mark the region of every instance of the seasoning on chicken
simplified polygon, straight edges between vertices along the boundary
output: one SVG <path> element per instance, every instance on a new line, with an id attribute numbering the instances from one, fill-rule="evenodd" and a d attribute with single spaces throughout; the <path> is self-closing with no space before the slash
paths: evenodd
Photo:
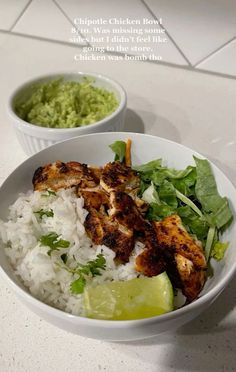
<path id="1" fill-rule="evenodd" d="M 175 253 L 179 254 L 193 262 L 194 266 L 199 269 L 206 268 L 206 261 L 204 253 L 200 242 L 198 242 L 192 238 L 188 232 L 185 229 L 182 224 L 181 218 L 178 215 L 174 214 L 167 217 L 159 222 L 154 222 L 156 230 L 158 243 L 167 247 L 175 250 Z"/>
<path id="2" fill-rule="evenodd" d="M 109 193 L 112 191 L 124 191 L 128 193 L 134 190 L 138 190 L 140 186 L 140 179 L 136 171 L 135 171 L 123 164 L 117 161 L 111 163 L 107 163 L 103 168 L 101 176 L 100 183 L 104 190 Z"/>
<path id="3" fill-rule="evenodd" d="M 79 197 L 83 197 L 84 201 L 84 206 L 88 211 L 92 208 L 93 208 L 99 211 L 102 206 L 106 209 L 110 208 L 109 207 L 109 198 L 107 194 L 102 190 L 98 188 L 90 189 L 81 189 L 79 186 L 77 190 L 77 194 Z"/>
<path id="4" fill-rule="evenodd" d="M 133 230 L 125 229 L 124 226 L 120 226 L 117 222 L 113 220 L 104 213 L 93 208 L 91 208 L 85 220 L 84 225 L 87 233 L 94 243 L 101 245 L 103 244 L 107 246 L 111 249 L 116 253 L 116 259 L 121 262 L 124 263 L 129 261 L 129 258 L 134 247 L 134 241 Z"/>
<path id="5" fill-rule="evenodd" d="M 180 217 L 177 215 L 172 215 L 159 222 L 154 222 L 156 230 L 158 244 L 162 248 L 163 254 L 166 264 L 167 271 L 175 287 L 182 289 L 183 294 L 184 294 L 189 302 L 195 299 L 201 291 L 206 279 L 206 275 L 207 263 L 203 251 L 201 243 L 195 241 L 182 226 Z"/>
<path id="6" fill-rule="evenodd" d="M 112 191 L 110 194 L 110 206 L 111 204 L 110 215 L 114 218 L 118 220 L 118 222 L 130 229 L 134 229 L 136 231 L 145 232 L 145 226 L 148 222 L 144 220 L 136 205 L 131 196 L 126 193 L 122 191 Z"/>
<path id="7" fill-rule="evenodd" d="M 35 171 L 32 182 L 33 182 L 34 190 L 43 191 L 50 189 L 56 191 L 62 188 L 69 188 L 78 185 L 82 188 L 90 187 L 88 188 L 96 187 L 100 181 L 97 175 L 99 170 L 88 167 L 88 165 L 73 161 L 66 163 L 60 161 L 56 161 L 56 162 L 48 164 L 42 167 L 40 167 Z"/>
<path id="8" fill-rule="evenodd" d="M 133 199 L 129 195 L 124 192 L 119 191 L 117 192 L 111 192 L 110 197 L 110 203 L 112 208 L 110 211 L 110 215 L 122 225 L 129 229 L 133 230 L 136 238 L 142 241 L 145 245 L 145 250 L 136 258 L 135 267 L 137 271 L 142 273 L 147 276 L 152 276 L 157 275 L 165 270 L 165 262 L 162 256 L 162 253 L 158 244 L 156 236 L 156 232 L 152 224 L 148 221 L 144 219 L 137 207 Z"/>

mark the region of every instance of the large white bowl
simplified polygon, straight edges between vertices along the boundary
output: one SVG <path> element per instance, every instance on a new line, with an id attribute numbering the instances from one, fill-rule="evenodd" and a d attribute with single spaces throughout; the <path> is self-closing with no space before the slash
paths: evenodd
<path id="1" fill-rule="evenodd" d="M 11 95 L 8 102 L 8 113 L 20 144 L 28 156 L 38 152 L 43 149 L 56 143 L 61 141 L 82 135 L 93 133 L 110 131 L 111 132 L 123 130 L 127 99 L 126 93 L 124 89 L 119 83 L 108 77 L 101 74 L 81 72 L 60 72 L 52 74 L 44 75 L 28 81 L 17 88 Z M 74 128 L 49 128 L 31 124 L 21 119 L 15 112 L 15 106 L 16 102 L 23 102 L 33 93 L 35 84 L 42 83 L 57 79 L 62 77 L 66 81 L 70 81 L 81 82 L 85 76 L 94 78 L 94 86 L 105 89 L 113 93 L 118 101 L 118 106 L 115 111 L 101 120 L 88 125 Z"/>
<path id="2" fill-rule="evenodd" d="M 223 236 L 224 240 L 229 241 L 230 245 L 222 262 L 214 263 L 214 276 L 208 280 L 199 298 L 189 305 L 167 314 L 142 320 L 124 321 L 110 321 L 89 319 L 71 315 L 44 304 L 32 296 L 15 275 L 2 249 L 0 249 L 0 272 L 5 279 L 21 300 L 37 314 L 51 323 L 68 331 L 88 337 L 106 340 L 132 340 L 146 338 L 178 327 L 189 321 L 198 315 L 213 302 L 231 280 L 236 270 L 236 251 L 235 247 L 236 235 L 236 225 L 235 221 Z M 160 138 L 148 135 L 129 133 L 99 133 L 101 134 L 81 136 L 52 146 L 31 157 L 22 164 L 9 176 L 0 189 L 0 218 L 5 219 L 8 214 L 8 206 L 16 200 L 19 192 L 24 192 L 32 188 L 32 177 L 35 169 L 44 164 L 60 159 L 64 161 L 73 160 L 86 163 L 101 165 L 113 159 L 113 155 L 108 145 L 117 140 L 132 139 L 132 156 L 133 164 L 138 164 L 162 157 L 170 167 L 183 168 L 190 164 L 194 164 L 192 155 L 203 157 L 194 151 L 179 144 Z M 234 210 L 233 204 L 236 199 L 236 190 L 228 179 L 216 166 L 212 164 L 219 191 L 223 195 L 228 197 Z"/>

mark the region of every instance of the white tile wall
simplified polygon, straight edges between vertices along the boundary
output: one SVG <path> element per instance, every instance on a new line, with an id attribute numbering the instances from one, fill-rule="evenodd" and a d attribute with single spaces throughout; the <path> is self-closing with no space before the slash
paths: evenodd
<path id="1" fill-rule="evenodd" d="M 157 16 L 163 18 L 163 23 L 167 30 L 193 65 L 211 53 L 233 37 L 236 36 L 236 0 L 197 0 L 193 1 L 189 0 L 145 0 L 146 3 Z"/>
<path id="2" fill-rule="evenodd" d="M 44 38 L 59 42 L 70 43 L 72 22 L 75 17 L 87 18 L 125 18 L 142 20 L 143 18 L 154 19 L 153 17 L 162 18 L 163 25 L 167 32 L 167 42 L 163 44 L 143 42 L 138 45 L 153 47 L 152 53 L 157 56 L 162 56 L 162 62 L 166 62 L 184 67 L 195 68 L 212 72 L 236 76 L 235 58 L 236 50 L 236 41 L 229 42 L 236 37 L 236 0 L 199 0 L 195 1 L 183 0 L 174 1 L 170 0 L 96 0 L 47 0 L 0 0 L 0 30 L 11 31 L 31 36 Z M 128 48 L 128 53 L 140 56 L 140 52 L 131 50 L 132 42 L 125 43 Z M 90 36 L 96 36 L 92 27 L 88 27 L 91 32 Z M 100 44 L 91 43 L 95 46 L 104 46 L 104 43 Z M 78 47 L 86 44 L 80 40 Z M 124 37 L 131 36 L 127 33 L 123 33 Z M 151 52 L 143 53 L 148 56 Z M 121 44 L 117 42 L 114 46 Z"/>
<path id="3" fill-rule="evenodd" d="M 230 74 L 236 76 L 236 40 L 234 40 L 220 50 L 212 56 L 207 59 L 203 62 L 198 65 L 198 68 L 205 70 L 222 73 L 225 74 Z"/>
<path id="4" fill-rule="evenodd" d="M 25 34 L 37 36 L 42 37 L 49 39 L 58 40 L 68 42 L 70 38 L 71 34 L 71 24 L 60 10 L 52 0 L 34 0 L 29 6 L 24 13 L 13 29 L 13 31 Z"/>
<path id="5" fill-rule="evenodd" d="M 26 7 L 30 0 L 0 0 L 0 29 L 4 30 L 8 30 L 12 27 L 14 23 L 21 14 L 25 7 Z"/>
<path id="6" fill-rule="evenodd" d="M 62 7 L 69 16 L 72 21 L 77 17 L 84 18 L 102 18 L 108 21 L 110 19 L 115 17 L 126 19 L 126 18 L 138 20 L 142 23 L 143 18 L 154 19 L 140 0 L 119 1 L 113 0 L 98 0 L 96 8 L 94 5 L 94 0 L 70 0 L 66 1 L 62 0 L 56 0 L 58 4 Z M 147 53 L 143 52 L 147 56 L 152 55 L 161 56 L 163 61 L 183 65 L 187 65 L 186 61 L 179 52 L 167 36 L 167 43 L 160 43 L 146 42 L 137 44 L 141 47 L 146 46 L 152 48 L 153 50 Z M 136 52 L 131 49 L 133 45 L 131 42 L 113 43 L 107 42 L 108 46 L 113 46 L 116 48 L 119 44 L 128 47 L 127 53 L 130 54 L 140 55 L 140 52 Z M 87 27 L 90 33 L 90 37 L 96 37 L 100 36 L 94 31 L 95 26 Z M 138 28 L 142 31 L 147 27 L 142 25 L 133 25 L 134 30 Z M 107 29 L 111 29 L 117 27 L 108 24 L 103 27 Z M 129 39 L 130 33 L 123 32 L 122 36 Z M 104 45 L 104 43 L 95 44 L 92 42 L 91 44 L 98 46 Z M 148 26 L 148 28 L 158 28 L 155 26 Z M 124 26 L 123 29 L 131 28 L 129 26 Z M 121 36 L 121 34 L 114 34 L 114 35 Z"/>

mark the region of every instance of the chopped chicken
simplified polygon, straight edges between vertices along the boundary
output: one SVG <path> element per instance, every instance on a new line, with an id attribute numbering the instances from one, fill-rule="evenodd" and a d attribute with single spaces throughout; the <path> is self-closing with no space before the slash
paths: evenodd
<path id="1" fill-rule="evenodd" d="M 201 290 L 205 282 L 206 276 L 207 263 L 200 243 L 195 241 L 182 226 L 180 217 L 177 215 L 172 215 L 167 217 L 160 222 L 154 222 L 156 230 L 158 243 L 160 247 L 162 247 L 163 254 L 167 267 L 167 271 L 175 287 L 181 288 L 188 301 L 191 301 L 197 297 Z"/>
<path id="2" fill-rule="evenodd" d="M 177 253 L 188 259 L 193 262 L 195 268 L 199 269 L 206 268 L 206 261 L 204 253 L 200 242 L 196 242 L 183 227 L 181 219 L 178 215 L 174 214 L 170 216 L 159 222 L 154 223 L 156 230 L 158 243 L 172 249 Z"/>
<path id="3" fill-rule="evenodd" d="M 96 244 L 103 245 L 103 244 L 107 246 L 115 252 L 117 260 L 118 260 L 124 263 L 129 261 L 130 255 L 134 247 L 134 242 L 133 231 L 125 228 L 114 221 L 109 217 L 107 215 L 92 208 L 91 208 L 87 216 L 84 224 L 86 231 L 91 239 Z"/>
<path id="4" fill-rule="evenodd" d="M 84 201 L 84 206 L 88 211 L 92 208 L 99 210 L 103 205 L 107 210 L 109 207 L 109 198 L 107 194 L 101 190 L 97 188 L 91 189 L 82 189 L 78 188 L 77 193 L 78 197 L 83 197 Z"/>
<path id="5" fill-rule="evenodd" d="M 49 189 L 56 191 L 62 188 L 69 188 L 78 185 L 82 188 L 89 187 L 96 187 L 100 181 L 97 175 L 99 170 L 91 168 L 90 169 L 87 165 L 72 161 L 67 163 L 64 163 L 60 161 L 56 161 L 56 162 L 40 167 L 35 171 L 32 182 L 33 182 L 34 190 L 43 191 Z"/>
<path id="6" fill-rule="evenodd" d="M 122 191 L 112 191 L 110 194 L 110 204 L 111 206 L 110 215 L 117 219 L 120 223 L 128 228 L 133 229 L 137 231 L 145 231 L 145 224 L 148 222 L 144 220 L 131 196 L 126 193 Z"/>
<path id="7" fill-rule="evenodd" d="M 128 193 L 135 189 L 138 191 L 140 184 L 140 179 L 137 174 L 137 172 L 117 161 L 115 162 L 109 163 L 105 165 L 102 171 L 100 182 L 101 185 L 104 190 L 109 193 L 112 191 L 125 191 Z"/>
<path id="8" fill-rule="evenodd" d="M 147 248 L 140 254 L 136 257 L 135 264 L 135 270 L 149 277 L 158 275 L 164 271 L 166 270 L 166 264 L 161 251 L 158 249 L 159 250 L 153 249 L 149 249 Z"/>

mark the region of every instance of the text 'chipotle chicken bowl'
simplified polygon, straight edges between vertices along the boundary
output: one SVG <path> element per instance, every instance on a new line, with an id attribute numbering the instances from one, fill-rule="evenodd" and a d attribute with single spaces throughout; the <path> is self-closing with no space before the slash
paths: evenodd
<path id="1" fill-rule="evenodd" d="M 37 313 L 59 327 L 89 337 L 110 340 L 129 340 L 148 337 L 177 327 L 192 319 L 212 303 L 232 278 L 236 267 L 236 253 L 233 244 L 236 233 L 233 202 L 236 198 L 236 192 L 233 186 L 221 171 L 197 153 L 181 145 L 157 137 L 131 133 L 103 133 L 75 138 L 53 146 L 32 157 L 15 170 L 3 185 L 0 191 L 1 214 L 0 227 L 1 253 L 0 260 L 3 274 L 20 297 L 25 302 Z"/>

